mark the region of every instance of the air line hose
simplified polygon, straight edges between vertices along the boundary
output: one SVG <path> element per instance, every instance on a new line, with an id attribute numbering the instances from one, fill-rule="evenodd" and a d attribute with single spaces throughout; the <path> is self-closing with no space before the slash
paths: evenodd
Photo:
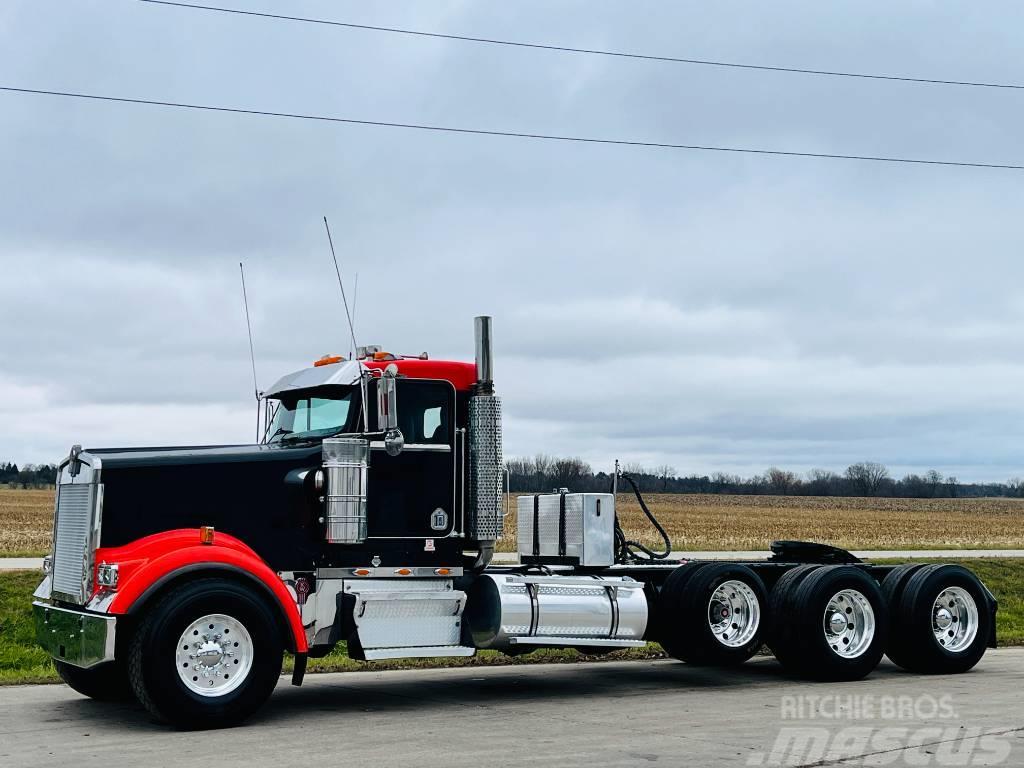
<path id="1" fill-rule="evenodd" d="M 647 506 L 641 494 L 638 484 L 631 476 L 622 473 L 621 477 L 630 484 L 641 509 L 660 535 L 664 543 L 664 551 L 654 551 L 640 543 L 627 539 L 621 527 L 616 512 L 615 527 L 615 559 L 617 563 L 638 562 L 648 560 L 665 560 L 671 554 L 671 541 L 668 534 Z"/>

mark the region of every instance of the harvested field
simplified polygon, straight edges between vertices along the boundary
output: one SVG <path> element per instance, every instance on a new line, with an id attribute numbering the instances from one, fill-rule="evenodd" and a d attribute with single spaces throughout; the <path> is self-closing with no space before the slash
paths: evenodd
<path id="1" fill-rule="evenodd" d="M 1024 548 L 1024 499 L 989 498 L 977 499 L 915 499 L 729 495 L 647 494 L 644 499 L 671 537 L 675 550 L 763 550 L 775 539 L 804 539 L 855 549 Z M 628 538 L 656 548 L 661 546 L 660 539 L 639 508 L 633 495 L 619 494 L 616 507 Z M 506 536 L 499 549 L 514 550 L 511 536 Z M 509 517 L 506 532 L 514 532 L 514 511 Z"/>
<path id="2" fill-rule="evenodd" d="M 9 489 L 0 487 L 0 556 L 27 556 L 40 555 L 49 549 L 52 531 L 54 494 L 53 490 L 31 490 Z"/>
<path id="3" fill-rule="evenodd" d="M 1024 500 L 999 498 L 983 499 L 918 499 L 651 494 L 645 497 L 651 509 L 668 531 L 677 550 L 736 550 L 765 549 L 773 539 L 809 539 L 853 549 L 1024 548 Z M 52 521 L 53 491 L 0 489 L 0 556 L 39 555 L 49 548 Z M 629 538 L 658 547 L 659 541 L 631 495 L 621 494 L 618 500 L 619 515 Z M 513 550 L 514 510 L 507 521 L 506 534 L 498 549 Z"/>

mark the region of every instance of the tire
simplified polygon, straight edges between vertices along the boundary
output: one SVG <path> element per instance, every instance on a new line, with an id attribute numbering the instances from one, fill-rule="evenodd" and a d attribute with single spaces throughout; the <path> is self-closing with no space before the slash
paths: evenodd
<path id="1" fill-rule="evenodd" d="M 690 572 L 675 585 L 665 606 L 667 618 L 672 619 L 664 647 L 672 656 L 690 664 L 706 666 L 733 666 L 741 664 L 753 656 L 762 646 L 768 611 L 767 591 L 760 577 L 748 567 L 739 564 L 709 563 Z"/>
<path id="2" fill-rule="evenodd" d="M 978 663 L 986 651 L 991 629 L 991 618 L 986 591 L 977 576 L 961 565 L 928 565 L 914 572 L 907 582 L 892 615 L 893 635 L 899 638 L 899 650 L 892 660 L 909 671 L 927 674 L 949 674 L 966 672 Z"/>
<path id="3" fill-rule="evenodd" d="M 884 652 L 888 633 L 888 611 L 879 585 L 867 572 L 853 565 L 821 566 L 804 577 L 787 603 L 793 614 L 792 625 L 785 639 L 786 650 L 781 660 L 791 671 L 813 679 L 833 681 L 857 680 L 866 676 L 877 666 Z"/>
<path id="4" fill-rule="evenodd" d="M 687 582 L 697 570 L 707 565 L 707 562 L 690 562 L 679 566 L 672 571 L 665 581 L 661 589 L 656 602 L 656 612 L 653 620 L 654 632 L 648 634 L 658 641 L 669 655 L 674 655 L 670 649 L 672 641 L 678 631 L 678 613 L 676 607 L 681 599 L 682 592 Z"/>
<path id="5" fill-rule="evenodd" d="M 283 652 L 282 638 L 273 610 L 264 600 L 242 585 L 223 578 L 204 578 L 174 589 L 166 595 L 146 614 L 133 639 L 129 655 L 129 675 L 136 697 L 156 718 L 185 729 L 217 728 L 233 725 L 249 717 L 267 701 L 280 676 Z"/>
<path id="6" fill-rule="evenodd" d="M 882 582 L 881 587 L 884 599 L 889 609 L 890 619 L 890 630 L 886 645 L 886 654 L 892 662 L 903 668 L 909 659 L 909 652 L 904 641 L 904 634 L 895 619 L 899 609 L 899 603 L 907 583 L 912 575 L 926 565 L 917 563 L 897 566 L 888 573 Z"/>
<path id="7" fill-rule="evenodd" d="M 134 698 L 127 670 L 127 664 L 122 661 L 115 661 L 103 663 L 90 668 L 83 668 L 55 659 L 54 664 L 59 675 L 66 684 L 78 693 L 98 701 L 129 701 Z"/>
<path id="8" fill-rule="evenodd" d="M 766 641 L 779 662 L 790 671 L 798 671 L 803 659 L 796 653 L 791 639 L 794 629 L 793 616 L 791 608 L 791 602 L 797 588 L 808 575 L 821 566 L 817 564 L 803 564 L 787 570 L 775 584 L 770 594 L 768 611 L 769 621 L 769 628 Z"/>

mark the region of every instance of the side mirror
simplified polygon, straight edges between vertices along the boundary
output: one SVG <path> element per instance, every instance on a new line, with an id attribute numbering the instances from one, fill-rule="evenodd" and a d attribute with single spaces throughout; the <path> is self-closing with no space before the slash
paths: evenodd
<path id="1" fill-rule="evenodd" d="M 398 427 L 397 398 L 397 366 L 392 364 L 387 367 L 378 382 L 378 429 L 384 433 L 385 451 L 391 456 L 398 456 L 404 448 L 404 437 Z"/>

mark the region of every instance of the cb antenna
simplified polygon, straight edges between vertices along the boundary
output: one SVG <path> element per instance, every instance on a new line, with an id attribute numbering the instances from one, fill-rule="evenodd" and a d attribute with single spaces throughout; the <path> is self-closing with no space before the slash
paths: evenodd
<path id="1" fill-rule="evenodd" d="M 257 403 L 256 438 L 258 442 L 260 438 L 260 406 L 261 398 L 258 386 L 258 382 L 255 365 L 255 358 L 250 316 L 248 305 L 243 263 L 239 262 L 243 298 L 243 302 L 247 326 L 253 379 L 254 393 Z"/>
<path id="2" fill-rule="evenodd" d="M 355 354 L 359 353 L 355 335 L 352 315 L 350 311 L 339 266 L 327 217 L 323 218 L 340 290 L 343 301 L 346 317 L 350 332 L 351 348 Z M 360 387 L 362 399 L 362 410 L 364 431 L 369 432 L 369 411 L 367 405 L 367 388 L 366 377 L 361 371 L 360 376 Z"/>
<path id="3" fill-rule="evenodd" d="M 342 297 L 347 320 L 350 332 L 351 344 L 354 352 L 358 346 L 355 339 L 352 315 L 350 311 L 336 254 L 327 217 L 324 215 L 324 222 L 331 252 Z"/>
<path id="4" fill-rule="evenodd" d="M 352 311 L 352 331 L 354 337 L 354 326 L 357 316 L 358 287 L 359 285 L 359 273 L 356 271 L 354 283 Z M 350 358 L 352 357 L 356 350 L 352 349 L 350 352 Z"/>

